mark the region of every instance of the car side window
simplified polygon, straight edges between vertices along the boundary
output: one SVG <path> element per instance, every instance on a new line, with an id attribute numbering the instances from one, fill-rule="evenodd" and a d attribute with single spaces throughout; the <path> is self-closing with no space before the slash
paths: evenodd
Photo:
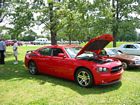
<path id="1" fill-rule="evenodd" d="M 137 48 L 133 45 L 131 45 L 131 48 L 135 49 Z"/>
<path id="2" fill-rule="evenodd" d="M 65 53 L 61 50 L 63 49 L 58 48 L 54 48 L 53 51 L 53 56 L 58 56 L 59 53 Z"/>
<path id="3" fill-rule="evenodd" d="M 44 48 L 40 50 L 39 49 L 39 53 L 44 56 L 51 56 L 52 49 L 50 48 Z"/>
<path id="4" fill-rule="evenodd" d="M 131 48 L 135 49 L 137 48 L 133 45 L 127 45 L 123 47 L 126 48 L 130 48 L 133 49 Z"/>

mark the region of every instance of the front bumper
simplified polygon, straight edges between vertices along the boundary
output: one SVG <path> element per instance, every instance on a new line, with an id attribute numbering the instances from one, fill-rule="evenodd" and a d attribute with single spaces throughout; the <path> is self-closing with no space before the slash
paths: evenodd
<path id="1" fill-rule="evenodd" d="M 129 64 L 129 67 L 140 67 L 140 64 Z"/>
<path id="2" fill-rule="evenodd" d="M 122 81 L 120 79 L 109 83 L 99 84 L 103 86 L 116 84 Z"/>
<path id="3" fill-rule="evenodd" d="M 113 84 L 120 81 L 120 80 L 122 76 L 122 74 L 124 70 L 122 68 L 122 70 L 116 73 L 105 73 L 107 74 L 103 73 L 105 74 L 102 73 L 97 75 L 94 79 L 95 85 L 102 85 Z"/>

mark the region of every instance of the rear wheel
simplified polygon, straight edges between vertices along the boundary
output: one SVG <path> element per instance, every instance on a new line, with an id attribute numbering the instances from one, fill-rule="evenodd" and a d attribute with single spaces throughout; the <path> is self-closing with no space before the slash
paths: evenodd
<path id="1" fill-rule="evenodd" d="M 29 71 L 30 74 L 34 75 L 38 74 L 37 66 L 36 66 L 35 62 L 31 61 L 30 61 L 28 65 Z"/>
<path id="2" fill-rule="evenodd" d="M 93 84 L 93 77 L 91 73 L 88 69 L 84 68 L 81 68 L 77 70 L 75 74 L 75 80 L 78 84 L 79 85 L 82 87 L 91 87 Z"/>

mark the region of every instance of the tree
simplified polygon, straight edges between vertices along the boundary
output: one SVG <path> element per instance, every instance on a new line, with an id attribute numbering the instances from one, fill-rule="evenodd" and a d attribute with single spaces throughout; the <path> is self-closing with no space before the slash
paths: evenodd
<path id="1" fill-rule="evenodd" d="M 112 46 L 116 46 L 116 40 L 118 36 L 123 34 L 126 35 L 134 35 L 135 33 L 135 29 L 140 27 L 139 26 L 139 18 L 131 14 L 138 14 L 138 13 L 140 9 L 138 0 L 93 0 L 93 3 L 91 3 L 87 0 L 46 0 L 31 0 L 30 2 L 27 0 L 7 0 L 9 5 L 8 10 L 10 10 L 8 14 L 9 18 L 10 16 L 11 21 L 10 21 L 13 27 L 9 29 L 9 33 L 12 35 L 12 39 L 18 38 L 22 33 L 27 32 L 33 28 L 31 27 L 37 26 L 44 25 L 43 29 L 45 33 L 49 31 L 51 35 L 51 44 L 53 45 L 57 44 L 57 40 L 58 36 L 59 38 L 66 34 L 65 39 L 69 39 L 69 40 L 71 44 L 71 40 L 86 40 L 87 38 L 91 38 L 104 33 L 113 33 L 114 41 Z M 5 13 L 6 9 L 1 8 L 3 9 L 0 9 L 0 16 L 3 17 L 3 13 Z M 59 35 L 60 33 L 62 34 L 63 32 L 63 35 Z M 0 0 L 2 1 L 0 2 L 4 1 L 6 0 Z"/>
<path id="2" fill-rule="evenodd" d="M 90 20 L 88 17 L 89 17 L 88 11 L 88 9 L 89 11 L 88 6 L 91 4 L 85 0 L 66 0 L 65 2 L 64 9 L 65 7 L 65 11 L 63 11 L 64 15 L 63 20 L 62 18 L 62 23 L 63 21 L 64 25 L 63 29 L 69 40 L 69 44 L 71 44 L 71 40 L 77 40 L 82 41 L 80 40 L 85 40 L 88 36 L 90 34 L 88 30 L 89 30 L 90 26 L 91 25 L 89 25 L 91 21 Z"/>
<path id="3" fill-rule="evenodd" d="M 135 28 L 138 28 L 139 19 L 138 18 L 133 16 L 132 14 L 137 15 L 138 13 L 139 4 L 138 4 L 137 0 L 112 0 L 112 31 L 114 39 L 113 43 L 113 47 L 116 47 L 116 39 L 118 34 L 121 33 L 122 29 L 122 28 L 125 29 L 129 28 L 130 29 L 130 26 L 132 30 L 133 29 L 132 33 L 134 33 Z M 124 33 L 129 32 L 129 34 L 131 34 L 130 30 L 127 30 L 128 31 L 122 30 L 126 32 Z M 125 21 L 125 25 L 124 23 Z"/>
<path id="4" fill-rule="evenodd" d="M 23 1 L 13 2 L 11 3 L 13 10 L 13 12 L 8 14 L 10 15 L 12 20 L 10 24 L 14 26 L 14 27 L 9 30 L 9 32 L 11 35 L 11 39 L 18 39 L 19 36 L 22 32 L 30 30 L 30 25 L 32 25 L 31 22 L 32 24 L 33 16 L 32 12 L 29 8 L 29 3 L 27 1 L 21 0 Z"/>
<path id="5" fill-rule="evenodd" d="M 4 4 L 5 6 L 5 0 L 0 0 L 0 22 L 1 24 L 3 20 L 5 16 L 4 12 L 5 14 Z M 1 33 L 3 29 L 3 27 L 0 27 L 0 36 L 1 38 Z"/>
<path id="6" fill-rule="evenodd" d="M 51 43 L 52 45 L 56 45 L 57 44 L 57 40 L 56 38 L 58 30 L 62 29 L 61 28 L 61 19 L 62 17 L 59 11 L 61 11 L 61 7 L 62 5 L 60 4 L 64 3 L 59 1 L 61 0 L 47 0 L 49 1 L 41 0 L 34 0 L 33 5 L 34 5 L 32 9 L 33 10 L 35 14 L 40 14 L 37 17 L 37 23 L 42 24 L 44 24 L 45 25 L 44 30 L 49 30 L 51 35 Z"/>
<path id="7" fill-rule="evenodd" d="M 91 14 L 92 15 L 94 20 L 93 19 L 92 24 L 95 24 L 92 27 L 92 31 L 93 29 L 94 33 L 100 33 L 100 34 L 104 32 L 105 33 L 112 33 L 114 38 L 113 43 L 113 47 L 117 47 L 116 46 L 117 37 L 123 33 L 124 33 L 124 35 L 130 34 L 128 35 L 134 35 L 135 33 L 135 29 L 138 28 L 139 28 L 139 24 L 140 22 L 138 17 L 133 15 L 138 15 L 140 5 L 139 7 L 139 5 L 138 0 L 94 0 L 93 3 L 93 4 L 89 10 Z"/>
<path id="8" fill-rule="evenodd" d="M 50 1 L 48 0 L 49 9 L 49 13 L 50 25 L 51 41 L 51 42 L 52 45 L 56 45 L 57 44 L 57 40 L 56 39 L 57 33 L 55 27 L 56 29 L 56 24 L 57 24 L 54 14 L 55 16 L 54 12 L 53 8 L 54 10 L 54 6 L 53 1 Z"/>
<path id="9" fill-rule="evenodd" d="M 0 24 L 2 22 L 4 18 L 4 14 L 3 14 L 5 10 L 4 11 L 4 7 L 5 3 L 4 5 L 5 1 L 6 0 L 0 0 Z"/>

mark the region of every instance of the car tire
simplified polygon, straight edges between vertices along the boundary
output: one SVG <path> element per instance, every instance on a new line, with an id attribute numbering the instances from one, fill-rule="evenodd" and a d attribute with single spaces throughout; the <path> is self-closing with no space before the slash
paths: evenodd
<path id="1" fill-rule="evenodd" d="M 30 74 L 34 75 L 38 74 L 38 73 L 37 67 L 34 61 L 30 61 L 28 65 L 29 71 Z"/>
<path id="2" fill-rule="evenodd" d="M 128 64 L 126 62 L 122 62 L 122 65 L 124 69 L 127 69 L 128 68 Z"/>
<path id="3" fill-rule="evenodd" d="M 88 69 L 84 68 L 81 68 L 77 70 L 75 74 L 75 80 L 78 84 L 79 86 L 88 88 L 89 87 L 93 86 L 93 75 L 92 74 Z"/>

